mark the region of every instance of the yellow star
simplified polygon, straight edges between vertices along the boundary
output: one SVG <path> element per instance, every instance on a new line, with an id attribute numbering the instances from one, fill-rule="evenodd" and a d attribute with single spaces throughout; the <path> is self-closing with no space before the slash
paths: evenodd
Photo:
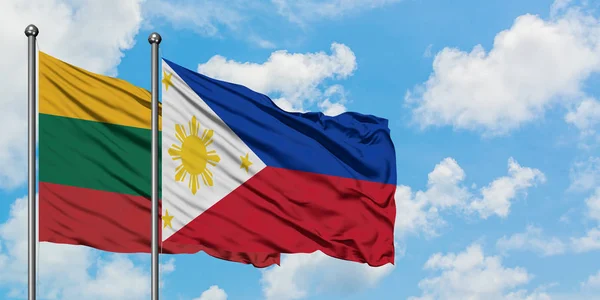
<path id="1" fill-rule="evenodd" d="M 165 85 L 165 89 L 168 90 L 168 87 L 171 86 L 172 86 L 172 84 L 171 80 L 172 74 L 167 74 L 166 71 L 163 71 L 163 76 L 162 83 L 166 84 Z"/>
<path id="2" fill-rule="evenodd" d="M 242 168 L 246 170 L 247 173 L 249 170 L 249 166 L 252 165 L 252 161 L 251 163 L 249 159 L 249 155 L 248 152 L 244 158 L 244 156 L 240 156 L 241 162 L 240 168 L 242 169 Z"/>
<path id="3" fill-rule="evenodd" d="M 163 228 L 166 228 L 168 225 L 172 230 L 171 220 L 172 222 L 173 216 L 169 216 L 168 211 L 167 209 L 164 216 L 162 216 L 163 224 Z"/>

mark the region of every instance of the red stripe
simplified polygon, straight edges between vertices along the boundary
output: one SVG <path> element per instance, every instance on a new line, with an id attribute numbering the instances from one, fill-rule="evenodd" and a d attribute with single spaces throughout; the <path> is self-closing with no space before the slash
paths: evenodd
<path id="1" fill-rule="evenodd" d="M 351 179 L 270 167 L 267 167 L 173 235 L 167 240 L 178 243 L 201 244 L 211 244 L 218 248 L 234 249 L 245 251 L 291 253 L 309 253 L 319 250 L 328 255 L 341 259 L 367 263 L 372 266 L 379 266 L 389 263 L 394 263 L 394 240 L 393 231 L 396 211 L 394 196 L 396 185 L 355 180 Z"/>
<path id="2" fill-rule="evenodd" d="M 39 235 L 40 241 L 64 244 L 83 245 L 106 251 L 121 253 L 150 253 L 151 237 L 151 203 L 149 199 L 142 197 L 41 182 L 39 186 Z M 181 244 L 165 241 L 162 245 L 162 252 L 166 254 L 193 253 L 203 251 L 214 257 L 231 261 L 252 264 L 257 267 L 266 267 L 273 264 L 279 264 L 279 254 L 251 254 L 226 251 L 208 244 L 203 246 L 199 245 Z"/>

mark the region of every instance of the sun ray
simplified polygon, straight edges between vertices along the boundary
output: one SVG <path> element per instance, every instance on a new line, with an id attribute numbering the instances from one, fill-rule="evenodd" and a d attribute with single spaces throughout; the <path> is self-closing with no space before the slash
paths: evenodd
<path id="1" fill-rule="evenodd" d="M 181 148 L 178 146 L 174 144 L 168 150 L 169 155 L 171 155 L 173 160 L 180 160 L 181 158 Z"/>
<path id="2" fill-rule="evenodd" d="M 176 168 L 176 172 L 175 179 L 177 181 L 184 181 L 185 177 L 187 173 L 187 171 L 185 167 L 184 167 L 182 163 L 180 166 Z"/>
<path id="3" fill-rule="evenodd" d="M 212 130 L 205 129 L 201 139 L 205 146 L 206 147 L 207 147 L 213 142 L 212 137 L 214 133 L 214 131 Z"/>
<path id="4" fill-rule="evenodd" d="M 187 137 L 187 136 L 185 128 L 183 125 L 177 124 L 175 128 L 176 132 L 176 137 L 182 144 Z"/>
<path id="5" fill-rule="evenodd" d="M 189 187 L 191 190 L 192 194 L 194 194 L 195 195 L 199 188 L 199 182 L 198 175 L 194 174 L 190 176 Z"/>
<path id="6" fill-rule="evenodd" d="M 213 186 L 214 182 L 213 181 L 212 172 L 211 172 L 207 169 L 206 168 L 202 174 L 203 181 L 204 181 L 206 185 L 211 186 Z"/>
<path id="7" fill-rule="evenodd" d="M 215 167 L 220 161 L 220 157 L 215 150 L 208 150 L 208 148 L 213 142 L 214 130 L 206 128 L 202 130 L 201 125 L 197 118 L 194 115 L 187 124 L 187 132 L 185 125 L 179 124 L 175 124 L 175 136 L 181 144 L 179 145 L 174 144 L 167 150 L 173 160 L 180 160 L 181 164 L 175 169 L 175 180 L 182 182 L 189 178 L 188 185 L 189 190 L 195 195 L 201 189 L 201 178 L 204 185 L 209 187 L 215 185 L 213 173 L 208 167 L 210 166 Z"/>
<path id="8" fill-rule="evenodd" d="M 200 128 L 200 124 L 197 120 L 195 116 L 194 116 L 190 122 L 190 135 L 193 136 L 198 136 L 198 133 Z"/>
<path id="9" fill-rule="evenodd" d="M 206 173 L 207 172 L 203 172 L 201 175 L 203 181 L 205 185 L 210 186 L 212 186 L 212 178 L 209 177 Z"/>
<path id="10" fill-rule="evenodd" d="M 216 151 L 212 150 L 208 152 L 207 151 L 206 160 L 207 158 L 207 163 L 211 164 L 212 166 L 216 166 L 217 163 L 220 162 L 220 158 L 219 155 L 216 154 Z"/>

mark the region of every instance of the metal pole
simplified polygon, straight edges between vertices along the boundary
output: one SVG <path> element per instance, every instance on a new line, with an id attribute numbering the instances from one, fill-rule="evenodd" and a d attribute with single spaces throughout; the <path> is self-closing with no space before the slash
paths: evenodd
<path id="1" fill-rule="evenodd" d="M 29 224 L 27 237 L 29 250 L 27 262 L 29 268 L 28 273 L 28 290 L 29 300 L 35 300 L 36 276 L 37 263 L 36 258 L 37 233 L 36 206 L 35 200 L 36 188 L 35 182 L 36 176 L 35 171 L 35 160 L 36 128 L 36 100 L 35 102 L 36 74 L 35 61 L 37 52 L 35 48 L 35 40 L 40 32 L 35 25 L 31 24 L 25 28 L 25 34 L 28 43 L 27 58 L 28 70 L 27 79 L 27 90 L 28 124 L 27 129 L 29 133 L 29 138 L 27 144 L 27 150 L 28 183 L 27 203 L 28 209 L 27 219 Z"/>
<path id="2" fill-rule="evenodd" d="M 36 196 L 36 124 L 36 53 L 36 38 L 39 32 L 38 28 L 32 24 L 25 28 L 25 34 L 28 39 L 28 300 L 36 300 L 36 247 L 37 243 Z"/>
<path id="3" fill-rule="evenodd" d="M 152 228 L 151 257 L 151 300 L 159 300 L 159 261 L 158 244 L 159 232 L 158 217 L 159 213 L 158 208 L 158 101 L 159 75 L 158 71 L 159 57 L 159 45 L 162 39 L 158 33 L 151 33 L 148 40 L 151 45 L 151 91 L 152 95 L 151 102 L 151 127 L 152 135 L 151 150 L 152 160 L 151 167 L 152 168 L 151 175 L 151 185 L 152 219 L 151 224 Z"/>

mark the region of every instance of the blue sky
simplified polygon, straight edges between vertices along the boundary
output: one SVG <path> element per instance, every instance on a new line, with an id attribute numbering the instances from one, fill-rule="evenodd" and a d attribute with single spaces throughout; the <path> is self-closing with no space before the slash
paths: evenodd
<path id="1" fill-rule="evenodd" d="M 600 9 L 595 1 L 541 0 L 531 1 L 417 0 L 231 1 L 226 6 L 219 1 L 108 0 L 104 2 L 34 1 L 27 8 L 17 0 L 10 0 L 0 14 L 0 36 L 8 44 L 0 50 L 3 57 L 0 85 L 6 94 L 0 101 L 5 112 L 0 124 L 7 131 L 0 138 L 0 221 L 0 294 L 7 299 L 24 297 L 26 283 L 26 213 L 23 198 L 26 194 L 26 95 L 25 26 L 32 22 L 40 28 L 39 50 L 95 72 L 116 76 L 149 89 L 150 49 L 146 39 L 153 30 L 162 34 L 161 56 L 210 76 L 241 83 L 270 96 L 287 110 L 318 111 L 333 115 L 347 110 L 388 118 L 397 154 L 398 181 L 396 233 L 397 265 L 375 268 L 334 260 L 319 253 L 285 256 L 281 266 L 261 270 L 200 255 L 162 256 L 162 299 L 245 299 L 600 299 L 600 118 Z M 149 256 L 139 255 L 115 255 L 82 247 L 42 244 L 40 250 L 40 292 L 44 299 L 147 299 L 149 295 Z"/>

